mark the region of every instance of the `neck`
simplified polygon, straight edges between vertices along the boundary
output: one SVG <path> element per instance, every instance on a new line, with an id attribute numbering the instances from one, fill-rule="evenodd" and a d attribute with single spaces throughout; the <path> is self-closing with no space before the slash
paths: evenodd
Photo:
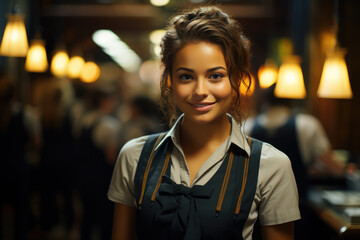
<path id="1" fill-rule="evenodd" d="M 230 134 L 231 124 L 226 115 L 211 123 L 203 124 L 194 123 L 194 122 L 184 117 L 181 126 L 180 135 L 181 143 L 182 147 L 190 146 L 193 148 L 206 145 L 219 145 L 227 139 Z"/>

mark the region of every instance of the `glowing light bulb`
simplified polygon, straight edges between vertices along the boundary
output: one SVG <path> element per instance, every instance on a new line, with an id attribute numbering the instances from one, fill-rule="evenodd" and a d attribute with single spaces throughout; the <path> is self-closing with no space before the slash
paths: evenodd
<path id="1" fill-rule="evenodd" d="M 65 50 L 59 50 L 54 56 L 52 59 L 51 65 L 50 69 L 52 74 L 58 77 L 63 77 L 66 75 L 67 67 L 69 60 L 68 54 L 67 54 Z"/>
<path id="2" fill-rule="evenodd" d="M 28 51 L 27 56 L 25 63 L 25 70 L 29 72 L 43 72 L 47 71 L 48 67 L 48 62 L 45 47 L 45 43 L 43 40 L 37 39 L 36 40 L 32 40 L 30 47 Z"/>

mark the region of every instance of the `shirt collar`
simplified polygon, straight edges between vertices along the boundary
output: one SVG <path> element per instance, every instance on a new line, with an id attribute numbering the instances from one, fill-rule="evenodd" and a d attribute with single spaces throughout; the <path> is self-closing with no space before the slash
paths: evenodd
<path id="1" fill-rule="evenodd" d="M 169 138 L 173 141 L 174 145 L 178 146 L 179 148 L 180 144 L 180 140 L 179 135 L 180 125 L 182 120 L 183 114 L 177 119 L 177 120 L 173 126 L 171 128 L 165 135 L 161 141 L 160 142 L 155 149 L 156 150 L 167 141 L 168 137 Z"/>
<path id="2" fill-rule="evenodd" d="M 228 114 L 229 120 L 231 121 L 232 127 L 230 137 L 230 143 L 232 143 L 238 147 L 242 149 L 249 155 L 250 155 L 250 148 L 246 139 L 245 135 L 242 130 L 241 127 L 235 120 L 232 116 Z M 155 150 L 157 150 L 169 137 L 177 147 L 180 147 L 180 140 L 179 136 L 180 126 L 183 116 L 183 113 L 177 120 L 175 124 L 172 127 L 165 135 L 158 145 Z"/>
<path id="3" fill-rule="evenodd" d="M 231 115 L 228 115 L 232 122 L 232 127 L 230 137 L 230 142 L 242 149 L 249 155 L 250 155 L 250 147 L 248 143 L 247 139 L 241 127 Z"/>

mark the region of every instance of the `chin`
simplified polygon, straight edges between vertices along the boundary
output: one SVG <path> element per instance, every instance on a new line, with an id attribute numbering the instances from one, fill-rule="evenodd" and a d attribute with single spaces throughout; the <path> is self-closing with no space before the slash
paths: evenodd
<path id="1" fill-rule="evenodd" d="M 193 122 L 197 124 L 202 125 L 211 124 L 219 122 L 222 116 L 206 116 L 206 114 L 203 115 L 193 116 L 192 115 L 189 119 Z"/>

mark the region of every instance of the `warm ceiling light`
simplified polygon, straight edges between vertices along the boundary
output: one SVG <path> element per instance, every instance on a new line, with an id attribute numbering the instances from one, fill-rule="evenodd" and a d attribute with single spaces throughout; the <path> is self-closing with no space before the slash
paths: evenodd
<path id="1" fill-rule="evenodd" d="M 169 0 L 150 0 L 150 3 L 155 6 L 164 6 L 168 4 L 169 2 Z"/>
<path id="2" fill-rule="evenodd" d="M 160 55 L 161 48 L 160 47 L 161 40 L 164 35 L 166 31 L 162 29 L 157 29 L 159 30 L 155 30 L 150 33 L 149 38 L 152 43 L 151 50 L 154 54 L 157 59 Z"/>
<path id="3" fill-rule="evenodd" d="M 300 57 L 293 55 L 284 58 L 282 65 L 280 66 L 278 78 L 274 92 L 275 96 L 279 98 L 301 99 L 306 97 L 306 92 L 304 84 L 303 76 L 302 71 L 300 65 Z"/>
<path id="4" fill-rule="evenodd" d="M 44 40 L 39 39 L 35 39 L 31 41 L 30 47 L 28 51 L 25 63 L 25 70 L 29 72 L 46 72 L 48 68 L 48 62 L 45 48 L 45 44 Z"/>
<path id="5" fill-rule="evenodd" d="M 80 80 L 86 83 L 90 83 L 94 82 L 99 78 L 100 74 L 100 69 L 96 63 L 89 61 L 90 62 L 86 62 L 83 67 L 80 76 Z"/>
<path id="6" fill-rule="evenodd" d="M 51 73 L 56 76 L 58 77 L 62 77 L 66 76 L 67 71 L 67 67 L 69 60 L 69 58 L 67 52 L 64 50 L 60 50 L 58 51 L 57 51 L 52 59 L 51 66 Z"/>
<path id="7" fill-rule="evenodd" d="M 83 58 L 79 56 L 74 56 L 70 58 L 67 69 L 67 76 L 70 78 L 77 78 L 81 75 L 80 74 L 85 62 Z"/>
<path id="8" fill-rule="evenodd" d="M 321 78 L 319 86 L 317 93 L 318 97 L 325 98 L 330 98 L 349 99 L 353 96 L 350 84 L 346 63 L 344 57 L 345 51 L 340 49 L 336 49 L 336 50 L 332 52 L 326 57 Z"/>
<path id="9" fill-rule="evenodd" d="M 123 68 L 126 72 L 134 72 L 138 70 L 140 66 L 141 62 L 141 58 L 124 42 L 113 32 L 105 29 L 101 29 L 96 31 L 92 36 L 93 41 L 99 46 L 100 46 L 105 53 L 111 57 L 113 61 Z"/>
<path id="10" fill-rule="evenodd" d="M 259 84 L 261 88 L 267 88 L 274 84 L 277 80 L 278 74 L 278 68 L 275 61 L 271 59 L 267 59 L 269 60 L 266 60 L 265 64 L 261 66 L 260 67 L 258 72 Z"/>
<path id="11" fill-rule="evenodd" d="M 153 54 L 154 52 L 155 58 L 159 58 L 161 53 L 161 47 L 158 45 L 154 45 L 152 49 Z"/>
<path id="12" fill-rule="evenodd" d="M 0 54 L 5 56 L 14 57 L 26 57 L 28 49 L 28 43 L 26 31 L 24 21 L 24 15 L 18 14 L 8 14 L 8 21 L 3 36 L 0 50 Z"/>
<path id="13" fill-rule="evenodd" d="M 157 30 L 152 31 L 149 36 L 150 41 L 154 44 L 160 44 L 161 40 L 164 35 L 166 31 L 166 30 L 161 29 L 157 29 Z"/>
<path id="14" fill-rule="evenodd" d="M 251 79 L 251 84 L 248 77 L 243 81 L 245 82 L 241 82 L 240 87 L 240 94 L 244 95 L 242 96 L 250 97 L 254 94 L 255 88 L 255 83 L 254 78 L 251 73 L 250 75 Z M 250 87 L 249 85 L 250 83 Z"/>

